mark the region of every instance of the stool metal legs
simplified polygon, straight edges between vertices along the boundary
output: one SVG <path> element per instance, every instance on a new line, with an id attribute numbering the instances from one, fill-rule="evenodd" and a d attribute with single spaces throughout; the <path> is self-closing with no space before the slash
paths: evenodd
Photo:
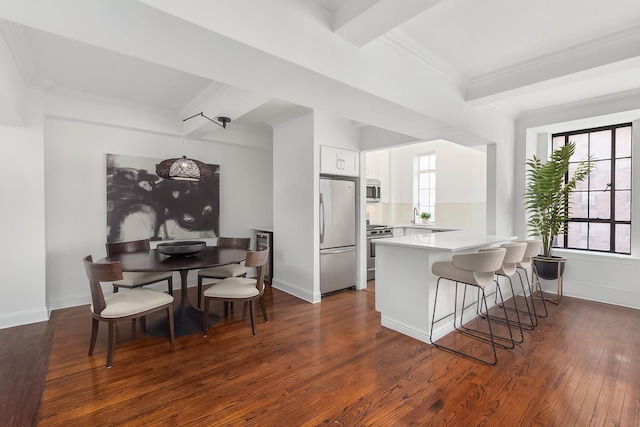
<path id="1" fill-rule="evenodd" d="M 494 334 L 492 326 L 491 319 L 487 318 L 488 333 L 463 326 L 463 322 L 465 305 L 467 286 L 472 286 L 477 287 L 481 297 L 470 305 L 478 304 L 482 305 L 484 303 L 486 309 L 488 309 L 484 288 L 461 282 L 455 281 L 456 285 L 454 305 L 454 312 L 436 321 L 435 317 L 440 281 L 443 277 L 437 279 L 430 334 L 429 338 L 432 344 L 437 348 L 445 350 L 487 365 L 495 365 L 497 361 L 496 347 L 506 348 L 509 349 L 514 348 L 514 341 L 512 336 L 509 338 L 501 337 Z M 486 359 L 480 358 L 453 348 L 439 344 L 433 341 L 433 334 L 434 324 L 451 316 L 453 314 L 453 325 L 456 331 L 491 345 L 491 348 L 493 357 Z M 459 283 L 465 284 L 465 288 L 462 300 L 462 306 L 459 326 L 457 322 L 458 290 Z M 509 346 L 498 343 L 496 340 L 503 340 L 511 343 Z M 508 324 L 507 326 L 511 336 L 511 330 Z"/>

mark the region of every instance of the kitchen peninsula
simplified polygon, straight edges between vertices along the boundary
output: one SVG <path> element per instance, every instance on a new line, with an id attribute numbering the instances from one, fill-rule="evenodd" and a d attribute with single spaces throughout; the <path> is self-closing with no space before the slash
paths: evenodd
<path id="1" fill-rule="evenodd" d="M 431 266 L 435 261 L 450 260 L 453 254 L 460 252 L 472 252 L 484 247 L 498 246 L 502 243 L 516 239 L 516 236 L 500 236 L 487 234 L 481 231 L 460 230 L 437 233 L 422 234 L 376 240 L 376 269 L 375 300 L 376 310 L 381 313 L 381 325 L 424 342 L 430 343 L 429 336 L 437 277 L 431 273 Z M 455 286 L 440 286 L 436 320 L 452 312 Z M 438 322 L 438 329 L 434 331 L 434 338 L 440 338 L 453 330 L 452 322 Z"/>

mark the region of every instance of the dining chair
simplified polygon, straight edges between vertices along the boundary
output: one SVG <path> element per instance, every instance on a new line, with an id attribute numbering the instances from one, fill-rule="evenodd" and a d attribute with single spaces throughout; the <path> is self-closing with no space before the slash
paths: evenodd
<path id="1" fill-rule="evenodd" d="M 495 273 L 501 266 L 506 252 L 506 248 L 494 248 L 488 251 L 454 254 L 451 261 L 438 261 L 433 263 L 432 272 L 437 278 L 429 339 L 436 348 L 442 349 L 487 365 L 495 365 L 497 361 L 496 347 L 507 349 L 514 349 L 514 342 L 510 327 L 508 327 L 509 337 L 496 335 L 493 330 L 491 318 L 485 317 L 488 331 L 476 329 L 463 325 L 466 302 L 467 287 L 471 286 L 478 289 L 480 297 L 468 306 L 478 305 L 487 307 L 487 303 L 485 289 L 494 283 Z M 444 320 L 453 315 L 453 326 L 456 331 L 464 335 L 489 345 L 493 356 L 489 358 L 462 351 L 462 347 L 458 349 L 433 341 L 434 324 Z M 453 312 L 436 319 L 438 295 L 442 278 L 455 283 L 455 295 L 452 303 L 453 307 Z M 460 283 L 465 285 L 461 305 L 459 320 L 459 326 L 457 323 L 459 298 L 458 297 L 458 287 Z M 499 286 L 496 292 L 500 292 Z"/>
<path id="2" fill-rule="evenodd" d="M 532 258 L 538 255 L 542 244 L 542 240 L 524 240 L 527 246 L 522 262 L 517 263 L 517 270 L 523 270 L 529 291 L 530 298 L 534 313 L 539 318 L 546 318 L 548 314 L 543 291 L 539 284 L 539 278 L 537 283 L 532 282 L 534 277 L 538 277 L 535 264 Z M 539 289 L 540 297 L 544 311 L 544 315 L 537 313 L 534 302 L 534 290 L 536 287 Z M 532 270 L 531 281 L 529 280 L 528 271 L 529 267 Z M 524 283 L 520 274 L 520 271 L 517 271 L 520 278 L 521 283 Z"/>
<path id="3" fill-rule="evenodd" d="M 146 332 L 146 315 L 157 311 L 166 310 L 169 324 L 170 344 L 174 344 L 173 296 L 159 291 L 144 288 L 134 289 L 127 292 L 104 295 L 100 282 L 110 282 L 122 279 L 123 275 L 120 262 L 94 263 L 91 254 L 83 258 L 86 274 L 89 280 L 92 302 L 90 308 L 92 315 L 92 328 L 89 355 L 93 354 L 97 337 L 99 322 L 104 321 L 108 323 L 109 327 L 106 368 L 112 367 L 114 349 L 116 344 L 117 328 L 117 322 L 122 320 L 140 318 L 142 330 Z"/>
<path id="4" fill-rule="evenodd" d="M 117 294 L 119 287 L 130 289 L 164 281 L 168 281 L 168 294 L 173 295 L 173 272 L 123 272 L 123 279 L 113 283 L 113 292 Z M 150 249 L 150 242 L 148 238 L 142 240 L 130 241 L 110 243 L 106 243 L 106 248 L 107 256 L 112 256 L 124 253 L 141 252 L 148 252 Z"/>
<path id="5" fill-rule="evenodd" d="M 205 278 L 218 279 L 222 279 L 230 277 L 245 277 L 248 271 L 245 265 L 240 264 L 242 263 L 235 263 L 226 265 L 213 267 L 202 269 L 198 272 L 198 286 L 197 290 L 198 294 L 197 303 L 198 308 L 201 308 L 203 279 Z M 216 246 L 221 248 L 242 249 L 248 251 L 250 248 L 251 238 L 218 237 L 217 244 Z"/>
<path id="6" fill-rule="evenodd" d="M 270 248 L 264 245 L 257 251 L 248 251 L 245 262 L 246 267 L 255 267 L 258 275 L 254 278 L 238 277 L 228 277 L 214 284 L 203 293 L 204 299 L 203 322 L 203 335 L 207 337 L 210 301 L 223 301 L 225 305 L 225 318 L 228 314 L 228 308 L 227 304 L 237 301 L 249 302 L 252 328 L 253 335 L 256 335 L 255 316 L 255 301 L 259 300 L 261 305 L 263 317 L 266 323 L 268 320 L 263 296 L 265 287 L 264 281 L 266 265 Z"/>

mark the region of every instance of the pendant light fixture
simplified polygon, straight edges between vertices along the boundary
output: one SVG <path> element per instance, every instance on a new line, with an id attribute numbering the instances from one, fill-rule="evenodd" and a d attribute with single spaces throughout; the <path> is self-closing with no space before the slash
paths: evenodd
<path id="1" fill-rule="evenodd" d="M 200 161 L 183 156 L 182 158 L 178 158 L 166 159 L 156 165 L 156 174 L 162 178 L 172 180 L 197 182 L 205 180 L 212 176 L 211 168 L 206 164 Z M 187 121 L 197 116 L 201 116 L 226 129 L 226 124 L 232 121 L 227 117 L 218 117 L 219 122 L 206 116 L 202 112 L 194 115 L 183 120 L 182 143 L 186 146 L 185 130 Z"/>

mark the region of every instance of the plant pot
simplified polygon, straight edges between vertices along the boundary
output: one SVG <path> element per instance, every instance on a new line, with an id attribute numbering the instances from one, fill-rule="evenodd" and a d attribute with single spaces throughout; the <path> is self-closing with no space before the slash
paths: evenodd
<path id="1" fill-rule="evenodd" d="M 556 256 L 548 257 L 538 256 L 533 258 L 533 262 L 536 268 L 539 278 L 547 280 L 554 280 L 558 279 L 558 277 L 563 275 L 565 266 L 566 258 Z M 560 273 L 558 276 L 558 270 Z"/>
<path id="2" fill-rule="evenodd" d="M 424 219 L 423 217 L 422 222 L 423 224 L 427 224 L 429 223 L 429 219 Z"/>

